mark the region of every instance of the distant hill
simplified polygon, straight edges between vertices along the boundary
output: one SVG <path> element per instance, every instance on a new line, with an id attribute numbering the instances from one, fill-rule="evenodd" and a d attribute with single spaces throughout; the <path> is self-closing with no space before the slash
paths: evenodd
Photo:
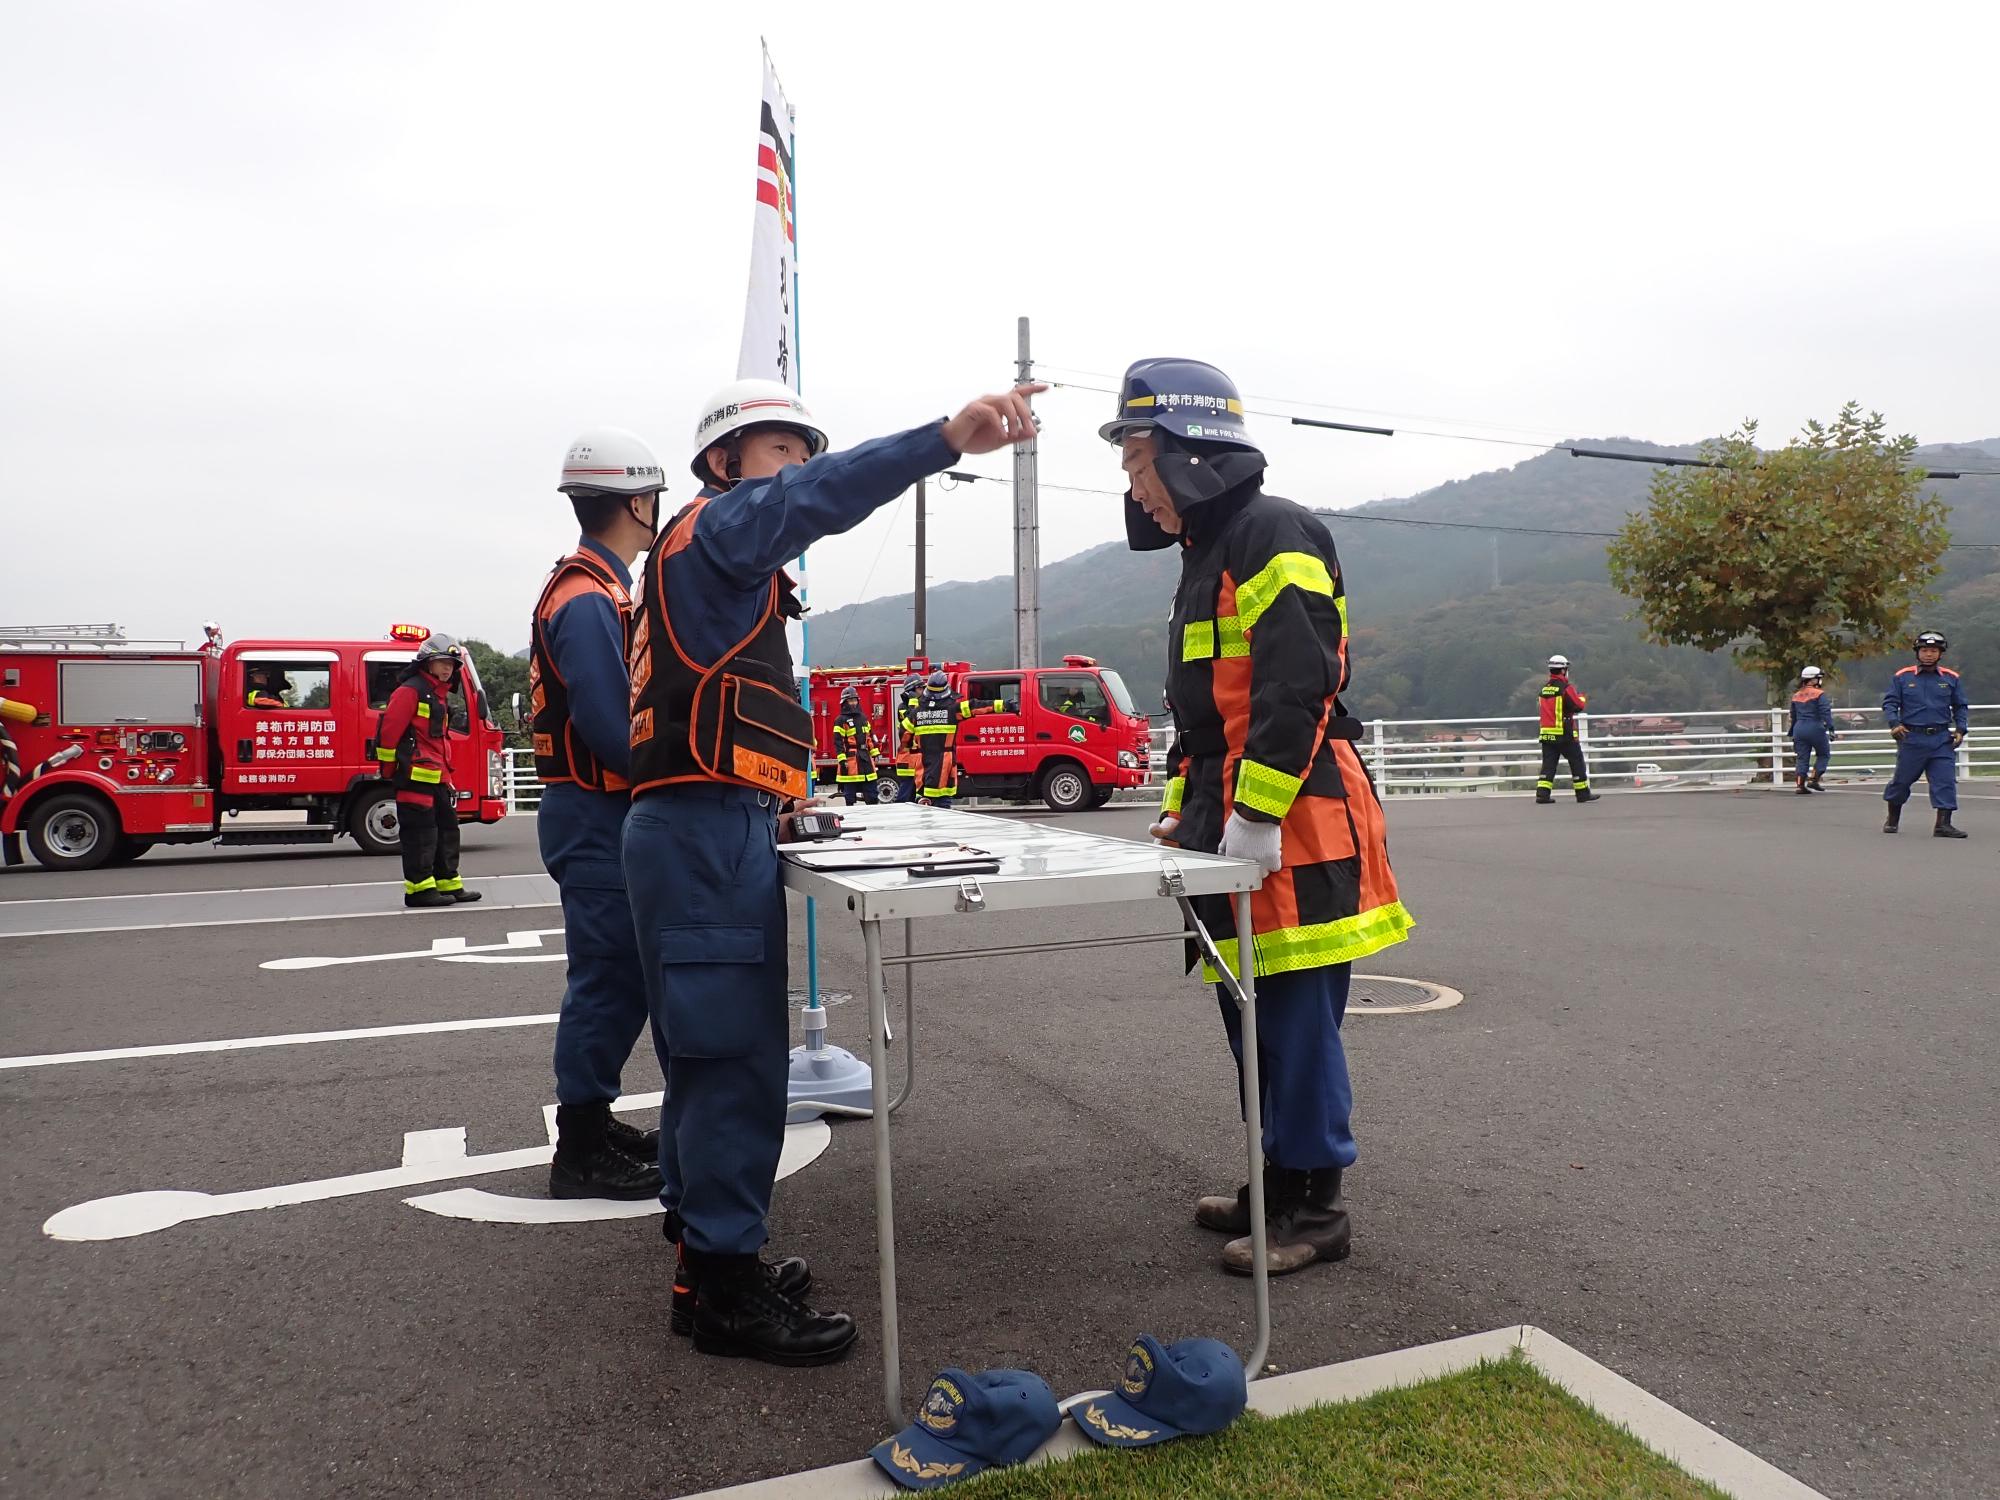
<path id="1" fill-rule="evenodd" d="M 1762 700 L 1763 685 L 1736 672 L 1725 656 L 1648 646 L 1627 616 L 1631 603 L 1608 585 L 1602 538 L 1464 531 L 1402 523 L 1424 520 L 1609 533 L 1646 502 L 1653 470 L 1646 465 L 1582 459 L 1554 451 L 1405 498 L 1322 514 L 1335 534 L 1350 603 L 1355 681 L 1349 706 L 1363 717 L 1458 717 L 1521 712 L 1548 653 L 1562 650 L 1602 711 L 1739 706 Z M 1120 671 L 1143 708 L 1158 707 L 1165 662 L 1165 616 L 1178 566 L 1173 553 L 1137 554 L 1111 543 L 1043 567 L 1041 579 L 1044 658 L 1081 651 Z M 1975 700 L 2000 701 L 2000 549 L 1950 553 L 1938 603 L 1921 621 L 1947 632 Z M 995 665 L 1012 661 L 1011 579 L 940 585 L 929 592 L 932 655 Z M 910 646 L 912 596 L 905 593 L 813 616 L 814 653 L 847 664 L 900 661 Z M 2000 542 L 2000 477 L 1938 481 L 1934 491 L 1951 506 L 1954 540 Z M 1926 447 L 1918 455 L 1929 468 L 2000 468 L 2000 438 L 1975 444 Z M 1844 703 L 1876 700 L 1883 663 L 1852 663 L 1835 696 Z M 1576 439 L 1580 445 L 1666 455 L 1693 453 L 1628 438 Z"/>

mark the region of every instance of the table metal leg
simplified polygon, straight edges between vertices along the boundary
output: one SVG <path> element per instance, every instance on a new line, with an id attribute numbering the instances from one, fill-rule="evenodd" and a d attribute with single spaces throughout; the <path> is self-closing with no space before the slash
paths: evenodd
<path id="1" fill-rule="evenodd" d="M 1258 1378 L 1270 1349 L 1271 1329 L 1267 1232 L 1263 1178 L 1261 1081 L 1259 1062 L 1253 922 L 1250 892 L 1235 895 L 1235 927 L 1238 937 L 1236 966 L 1241 1009 L 1244 1064 L 1245 1121 L 1253 1270 L 1252 1279 L 1257 1328 L 1255 1344 L 1245 1363 L 1250 1380 Z"/>
<path id="2" fill-rule="evenodd" d="M 892 1114 L 906 1102 L 914 1086 L 916 1066 L 914 1035 L 914 966 L 904 966 L 905 990 L 905 1071 L 903 1083 L 895 1099 L 888 1107 Z M 906 918 L 903 923 L 904 935 L 903 953 L 907 956 L 914 951 L 914 921 Z"/>
<path id="3" fill-rule="evenodd" d="M 875 1161 L 876 1217 L 885 1406 L 892 1430 L 904 1425 L 900 1379 L 900 1347 L 895 1260 L 895 1245 L 887 1045 L 887 1005 L 879 920 L 862 923 L 870 1012 L 870 1054 Z"/>

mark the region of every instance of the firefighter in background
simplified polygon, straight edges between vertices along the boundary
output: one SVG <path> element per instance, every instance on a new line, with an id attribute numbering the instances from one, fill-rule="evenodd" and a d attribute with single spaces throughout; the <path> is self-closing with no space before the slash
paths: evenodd
<path id="1" fill-rule="evenodd" d="M 895 771 L 897 779 L 897 803 L 912 803 L 916 800 L 922 762 L 922 750 L 916 735 L 913 715 L 923 692 L 923 682 L 913 675 L 903 683 L 896 708 L 897 749 Z"/>
<path id="2" fill-rule="evenodd" d="M 875 750 L 872 729 L 860 706 L 858 691 L 852 687 L 843 689 L 840 714 L 833 727 L 837 764 L 836 779 L 846 805 L 852 805 L 858 800 L 872 803 L 875 774 Z"/>
<path id="3" fill-rule="evenodd" d="M 701 411 L 690 464 L 704 490 L 669 522 L 649 556 L 630 653 L 632 806 L 625 825 L 624 864 L 667 1087 L 661 1158 L 668 1229 L 678 1242 L 673 1325 L 691 1330 L 697 1351 L 803 1366 L 842 1358 L 857 1337 L 851 1317 L 819 1314 L 800 1300 L 811 1274 L 799 1259 L 768 1266 L 760 1257 L 788 1106 L 787 910 L 776 845 L 811 786 L 813 718 L 799 702 L 784 625 L 802 613 L 786 564 L 819 539 L 846 531 L 961 455 L 991 452 L 1034 435 L 1026 400 L 1040 385 L 977 400 L 952 417 L 836 454 L 799 396 L 777 381 L 743 380 L 722 389 Z"/>
<path id="4" fill-rule="evenodd" d="M 1567 657 L 1557 653 L 1548 659 L 1549 681 L 1539 690 L 1541 767 L 1536 794 L 1537 804 L 1553 803 L 1554 773 L 1559 760 L 1568 760 L 1575 799 L 1582 804 L 1600 799 L 1589 787 L 1585 759 L 1577 729 L 1576 716 L 1584 710 L 1588 699 L 1569 679 L 1570 664 Z"/>
<path id="5" fill-rule="evenodd" d="M 448 752 L 448 694 L 460 670 L 459 649 L 448 635 L 433 633 L 419 647 L 413 662 L 405 669 L 379 720 L 375 753 L 383 774 L 393 780 L 398 806 L 399 834 L 407 908 L 442 907 L 481 900 L 480 893 L 465 889 L 459 874 L 460 837 L 456 794 L 450 780 Z"/>
<path id="6" fill-rule="evenodd" d="M 246 706 L 255 709 L 281 709 L 287 707 L 283 694 L 289 691 L 289 681 L 272 666 L 252 662 L 246 668 Z"/>
<path id="7" fill-rule="evenodd" d="M 1831 707 L 1824 694 L 1821 668 L 1807 665 L 1801 673 L 1800 687 L 1789 702 L 1789 732 L 1795 748 L 1795 782 L 1798 796 L 1822 790 L 1822 780 L 1829 762 L 1834 726 Z"/>
<path id="8" fill-rule="evenodd" d="M 1099 432 L 1123 450 L 1128 540 L 1135 551 L 1180 547 L 1182 567 L 1168 626 L 1168 690 L 1177 733 L 1156 838 L 1187 848 L 1255 861 L 1265 876 L 1252 901 L 1254 933 L 1237 932 L 1230 897 L 1197 897 L 1194 908 L 1233 970 L 1249 941 L 1257 987 L 1269 1268 L 1276 1275 L 1348 1256 L 1352 1231 L 1339 1184 L 1357 1156 L 1350 1125 L 1352 1091 L 1340 1032 L 1353 962 L 1403 940 L 1412 925 L 1388 863 L 1383 811 L 1353 742 L 1362 729 L 1340 701 L 1349 679 L 1344 589 L 1330 533 L 1310 510 L 1261 489 L 1266 460 L 1245 429 L 1237 387 L 1220 370 L 1196 360 L 1140 360 L 1124 373 L 1118 415 Z M 1234 1235 L 1221 1254 L 1226 1268 L 1247 1275 L 1253 1269 L 1248 1185 L 1232 1196 L 1204 1197 L 1195 1205 L 1198 1224 Z M 1225 1028 L 1242 1083 L 1242 1025 L 1234 999 L 1217 987 Z"/>
<path id="9" fill-rule="evenodd" d="M 1969 732 L 1969 703 L 1957 672 L 1940 664 L 1949 644 L 1941 632 L 1922 631 L 1915 640 L 1917 662 L 1896 671 L 1883 701 L 1884 716 L 1897 745 L 1897 765 L 1884 794 L 1887 810 L 1884 832 L 1898 833 L 1902 808 L 1920 775 L 1927 778 L 1930 802 L 1935 811 L 1934 837 L 1957 839 L 1968 836 L 1951 821 L 1957 806 L 1955 751 Z"/>
<path id="10" fill-rule="evenodd" d="M 631 608 L 631 563 L 652 544 L 664 476 L 656 457 L 636 434 L 603 427 L 580 435 L 566 451 L 558 487 L 573 507 L 582 534 L 575 550 L 557 564 L 541 591 L 531 619 L 529 681 L 536 774 L 544 787 L 536 821 L 541 857 L 559 887 L 566 936 L 567 980 L 554 1040 L 557 1140 L 549 1178 L 552 1198 L 653 1198 L 661 1189 L 658 1131 L 644 1133 L 612 1115 L 624 1067 L 648 1020 L 645 986 L 621 860 L 623 821 L 629 809 L 629 686 L 626 663 Z"/>
<path id="11" fill-rule="evenodd" d="M 926 801 L 936 803 L 954 798 L 958 792 L 955 748 L 958 725 L 971 714 L 970 705 L 950 687 L 947 675 L 942 668 L 933 670 L 909 718 L 921 752 L 921 792 Z"/>

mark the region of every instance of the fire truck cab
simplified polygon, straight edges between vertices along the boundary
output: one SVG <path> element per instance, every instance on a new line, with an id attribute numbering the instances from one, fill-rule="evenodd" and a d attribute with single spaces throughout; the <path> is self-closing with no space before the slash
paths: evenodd
<path id="1" fill-rule="evenodd" d="M 1143 785 L 1151 746 L 1149 720 L 1137 711 L 1122 678 L 1086 655 L 1067 655 L 1061 668 L 985 670 L 966 662 L 932 663 L 927 657 L 909 657 L 900 667 L 816 668 L 811 675 L 817 775 L 824 780 L 834 776 L 833 727 L 843 689 L 855 687 L 877 743 L 877 801 L 895 800 L 896 699 L 902 682 L 943 667 L 953 687 L 970 706 L 973 714 L 958 729 L 956 743 L 959 795 L 1025 802 L 1038 796 L 1052 809 L 1065 812 L 1106 805 L 1117 789 Z"/>
<path id="2" fill-rule="evenodd" d="M 0 642 L 0 699 L 18 706 L 0 725 L 11 739 L 7 784 L 0 794 L 0 836 L 13 863 L 20 834 L 45 867 L 78 870 L 134 859 L 156 844 L 215 842 L 224 845 L 329 843 L 346 834 L 371 853 L 395 853 L 399 843 L 394 790 L 379 774 L 374 738 L 380 714 L 427 630 L 404 625 L 378 641 L 247 640 L 197 651 L 140 649 L 117 642 Z M 469 658 L 452 698 L 451 767 L 461 822 L 495 822 L 505 814 L 503 739 Z"/>

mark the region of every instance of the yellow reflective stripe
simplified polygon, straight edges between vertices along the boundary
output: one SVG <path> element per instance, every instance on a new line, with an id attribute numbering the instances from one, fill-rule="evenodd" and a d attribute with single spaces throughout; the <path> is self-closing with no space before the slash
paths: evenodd
<path id="1" fill-rule="evenodd" d="M 437 884 L 434 878 L 427 878 L 420 882 L 404 882 L 406 894 L 414 894 L 427 889 L 435 889 Z"/>
<path id="2" fill-rule="evenodd" d="M 462 889 L 464 884 L 463 879 L 458 877 L 437 879 L 435 883 L 436 889 L 443 892 L 454 892 Z"/>
<path id="3" fill-rule="evenodd" d="M 375 757 L 379 762 L 392 763 L 397 759 L 397 752 L 394 747 L 378 745 L 375 751 Z"/>
<path id="4" fill-rule="evenodd" d="M 1277 555 L 1253 577 L 1237 584 L 1236 599 L 1243 630 L 1249 632 L 1286 586 L 1290 586 L 1331 598 L 1334 593 L 1333 581 L 1324 560 L 1307 553 L 1287 552 Z"/>
<path id="5" fill-rule="evenodd" d="M 1161 808 L 1162 814 L 1176 814 L 1181 811 L 1185 792 L 1186 779 L 1183 775 L 1169 778 L 1165 783 Z"/>
<path id="6" fill-rule="evenodd" d="M 1262 976 L 1356 961 L 1406 939 L 1416 920 L 1399 901 L 1337 921 L 1255 934 L 1256 975 Z M 1232 937 L 1215 944 L 1224 962 L 1234 971 L 1238 964 L 1238 941 Z M 1217 983 L 1219 976 L 1211 966 L 1204 964 L 1204 980 Z"/>
<path id="7" fill-rule="evenodd" d="M 1340 621 L 1342 638 L 1345 639 L 1349 633 L 1348 607 L 1344 594 L 1337 598 L 1336 605 Z"/>
<path id="8" fill-rule="evenodd" d="M 1292 776 L 1247 758 L 1240 763 L 1237 774 L 1234 800 L 1238 804 L 1280 819 L 1288 813 L 1302 786 L 1302 778 Z"/>
<path id="9" fill-rule="evenodd" d="M 919 737 L 952 734 L 958 726 L 951 724 L 917 726 L 912 732 Z"/>
<path id="10" fill-rule="evenodd" d="M 1219 649 L 1216 654 L 1223 659 L 1249 657 L 1251 649 L 1240 616 L 1226 616 L 1217 620 Z"/>
<path id="11" fill-rule="evenodd" d="M 431 717 L 431 708 L 429 702 L 420 700 L 416 706 L 416 712 L 419 717 L 427 718 Z"/>
<path id="12" fill-rule="evenodd" d="M 410 774 L 412 780 L 421 783 L 433 784 L 441 782 L 443 772 L 439 769 L 420 766 L 416 766 L 411 769 Z"/>
<path id="13" fill-rule="evenodd" d="M 1127 398 L 1125 405 L 1129 407 L 1149 407 L 1154 405 L 1156 398 L 1150 395 L 1140 396 L 1135 395 Z"/>
<path id="14" fill-rule="evenodd" d="M 1190 621 L 1184 625 L 1182 638 L 1181 661 L 1186 662 L 1209 659 L 1215 655 L 1215 630 L 1213 621 Z"/>

